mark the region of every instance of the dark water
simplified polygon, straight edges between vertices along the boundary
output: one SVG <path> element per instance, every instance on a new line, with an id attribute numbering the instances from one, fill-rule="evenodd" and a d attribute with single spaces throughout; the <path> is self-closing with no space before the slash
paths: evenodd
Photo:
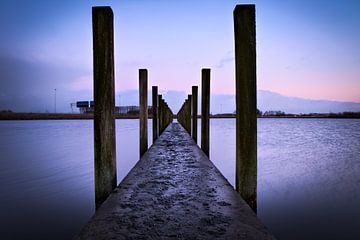
<path id="1" fill-rule="evenodd" d="M 360 120 L 340 119 L 258 119 L 258 216 L 278 239 L 355 239 L 360 239 Z M 235 120 L 230 119 L 226 120 L 213 121 L 211 125 L 211 159 L 232 184 L 234 184 L 235 132 Z"/>
<path id="2" fill-rule="evenodd" d="M 258 124 L 258 215 L 278 239 L 360 239 L 360 120 L 306 119 L 259 119 Z M 93 142 L 92 121 L 82 120 L 78 121 L 0 121 L 0 239 L 69 239 L 80 230 L 94 212 L 93 173 Z M 233 185 L 234 180 L 235 152 L 235 119 L 213 119 L 211 123 L 211 159 Z M 138 159 L 138 120 L 117 120 L 117 154 L 119 183 Z M 151 129 L 149 129 L 149 139 L 151 139 Z"/>

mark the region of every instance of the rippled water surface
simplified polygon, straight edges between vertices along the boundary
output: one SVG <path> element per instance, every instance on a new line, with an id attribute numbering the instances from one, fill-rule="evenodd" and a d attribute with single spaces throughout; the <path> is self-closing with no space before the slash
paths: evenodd
<path id="1" fill-rule="evenodd" d="M 278 239 L 360 239 L 360 120 L 334 119 L 258 119 L 258 215 Z M 1 239 L 70 239 L 84 225 L 94 212 L 93 159 L 93 128 L 92 121 L 86 120 L 72 121 L 0 121 L 0 232 Z M 234 185 L 235 151 L 235 119 L 211 119 L 211 132 L 210 158 L 230 182 Z M 138 149 L 138 120 L 117 120 L 117 162 L 119 183 L 139 158 Z M 149 121 L 149 140 L 151 145 L 151 121 Z"/>

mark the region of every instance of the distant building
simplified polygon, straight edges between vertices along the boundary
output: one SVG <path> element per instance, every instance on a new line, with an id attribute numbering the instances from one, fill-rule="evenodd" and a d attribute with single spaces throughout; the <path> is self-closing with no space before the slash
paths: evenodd
<path id="1" fill-rule="evenodd" d="M 80 101 L 76 102 L 76 107 L 79 108 L 80 113 L 84 114 L 86 113 L 93 112 L 93 108 L 92 110 L 90 107 L 89 101 Z"/>

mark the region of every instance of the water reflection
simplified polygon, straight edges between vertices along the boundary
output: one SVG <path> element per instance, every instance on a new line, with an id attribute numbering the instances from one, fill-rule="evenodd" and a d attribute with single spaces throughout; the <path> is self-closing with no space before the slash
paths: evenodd
<path id="1" fill-rule="evenodd" d="M 360 221 L 360 120 L 308 119 L 259 119 L 258 125 L 258 215 L 262 220 L 279 239 L 358 239 L 360 232 L 358 225 Z M 2 239 L 69 239 L 84 225 L 94 212 L 93 161 L 93 140 L 92 121 L 83 120 L 79 121 L 0 121 L 0 191 L 1 223 L 0 228 Z M 234 185 L 235 153 L 235 119 L 212 119 L 211 124 L 210 158 L 230 182 Z M 118 181 L 123 178 L 139 158 L 138 139 L 138 120 L 116 120 Z M 149 127 L 149 140 L 151 144 L 151 127 Z"/>

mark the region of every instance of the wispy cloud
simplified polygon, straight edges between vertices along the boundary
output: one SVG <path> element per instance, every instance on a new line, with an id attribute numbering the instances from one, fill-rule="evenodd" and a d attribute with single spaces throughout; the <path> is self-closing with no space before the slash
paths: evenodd
<path id="1" fill-rule="evenodd" d="M 217 65 L 215 65 L 215 68 L 223 68 L 227 63 L 232 62 L 235 60 L 234 54 L 234 50 L 229 50 L 231 51 L 226 52 L 225 57 L 221 58 Z"/>

